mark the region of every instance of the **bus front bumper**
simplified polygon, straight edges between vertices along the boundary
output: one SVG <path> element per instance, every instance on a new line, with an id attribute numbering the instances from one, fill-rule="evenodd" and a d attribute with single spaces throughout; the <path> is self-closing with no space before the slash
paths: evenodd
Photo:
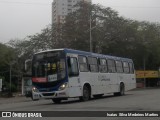
<path id="1" fill-rule="evenodd" d="M 33 100 L 46 99 L 60 98 L 68 98 L 68 95 L 66 91 L 55 91 L 53 92 L 32 92 L 32 98 Z"/>

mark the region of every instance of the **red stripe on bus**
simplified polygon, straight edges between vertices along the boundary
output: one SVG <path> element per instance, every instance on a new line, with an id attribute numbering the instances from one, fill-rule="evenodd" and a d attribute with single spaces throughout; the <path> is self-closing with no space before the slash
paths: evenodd
<path id="1" fill-rule="evenodd" d="M 41 82 L 39 83 L 47 82 L 47 79 L 45 78 L 32 78 L 32 81 L 35 82 Z"/>

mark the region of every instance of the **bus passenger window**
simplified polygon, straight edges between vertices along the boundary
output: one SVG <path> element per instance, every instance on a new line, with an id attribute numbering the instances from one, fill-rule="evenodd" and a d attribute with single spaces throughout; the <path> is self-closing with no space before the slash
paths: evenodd
<path id="1" fill-rule="evenodd" d="M 80 56 L 78 57 L 80 70 L 82 72 L 88 72 L 88 68 L 87 59 L 85 56 Z"/>
<path id="2" fill-rule="evenodd" d="M 102 73 L 106 73 L 108 71 L 107 66 L 106 60 L 104 59 L 99 59 L 99 71 Z"/>
<path id="3" fill-rule="evenodd" d="M 78 76 L 79 75 L 78 66 L 77 59 L 75 58 L 68 58 L 67 63 L 68 61 L 68 73 L 70 77 L 73 76 Z"/>
<path id="4" fill-rule="evenodd" d="M 134 73 L 134 68 L 133 63 L 129 63 L 129 65 L 130 73 Z"/>
<path id="5" fill-rule="evenodd" d="M 92 72 L 98 72 L 99 71 L 98 68 L 97 58 L 89 57 L 88 56 L 88 61 L 91 73 Z"/>
<path id="6" fill-rule="evenodd" d="M 116 61 L 116 65 L 117 73 L 123 73 L 123 69 L 122 62 L 120 61 Z"/>
<path id="7" fill-rule="evenodd" d="M 55 71 L 56 67 L 56 64 L 54 64 L 56 63 L 52 64 L 52 69 L 54 69 Z"/>
<path id="8" fill-rule="evenodd" d="M 116 72 L 115 61 L 110 59 L 107 60 L 108 68 L 108 72 L 111 73 L 115 73 Z"/>
<path id="9" fill-rule="evenodd" d="M 129 66 L 128 62 L 123 62 L 124 73 L 129 73 Z"/>

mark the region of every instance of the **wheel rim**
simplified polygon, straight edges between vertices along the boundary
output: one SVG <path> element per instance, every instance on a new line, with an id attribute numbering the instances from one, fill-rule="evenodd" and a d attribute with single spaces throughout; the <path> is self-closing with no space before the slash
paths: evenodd
<path id="1" fill-rule="evenodd" d="M 121 95 L 124 95 L 124 87 L 125 86 L 121 85 Z"/>
<path id="2" fill-rule="evenodd" d="M 83 92 L 83 96 L 84 100 L 88 100 L 89 98 L 89 92 L 88 88 L 85 87 Z"/>

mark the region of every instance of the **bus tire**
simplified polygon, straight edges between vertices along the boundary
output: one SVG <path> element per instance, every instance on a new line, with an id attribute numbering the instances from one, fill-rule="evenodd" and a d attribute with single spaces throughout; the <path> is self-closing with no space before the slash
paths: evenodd
<path id="1" fill-rule="evenodd" d="M 115 96 L 121 96 L 125 95 L 125 88 L 124 83 L 121 83 L 120 85 L 119 92 L 115 92 L 114 95 Z"/>
<path id="2" fill-rule="evenodd" d="M 120 86 L 120 90 L 119 95 L 121 96 L 125 95 L 125 88 L 124 83 L 121 83 Z"/>
<path id="3" fill-rule="evenodd" d="M 80 97 L 80 101 L 88 101 L 90 99 L 91 91 L 89 86 L 85 85 L 83 88 L 83 96 Z"/>
<path id="4" fill-rule="evenodd" d="M 57 99 L 52 99 L 52 101 L 56 104 L 60 104 L 61 103 L 61 99 L 59 99 L 55 98 Z"/>

